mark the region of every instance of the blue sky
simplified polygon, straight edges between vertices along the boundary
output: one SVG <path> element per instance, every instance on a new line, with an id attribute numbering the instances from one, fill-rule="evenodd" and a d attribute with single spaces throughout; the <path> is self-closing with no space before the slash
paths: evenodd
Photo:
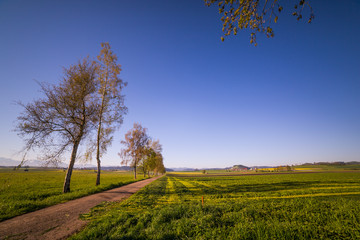
<path id="1" fill-rule="evenodd" d="M 207 8 L 202 0 L 165 1 L 36 1 L 0 0 L 0 111 L 0 157 L 20 159 L 15 153 L 23 146 L 22 140 L 12 131 L 15 121 L 22 109 L 13 102 L 20 100 L 26 103 L 39 97 L 39 87 L 35 81 L 56 83 L 62 78 L 62 67 L 66 67 L 87 56 L 96 57 L 100 50 L 100 43 L 105 41 L 110 43 L 122 66 L 121 78 L 129 83 L 124 92 L 129 112 L 115 138 L 112 146 L 103 160 L 104 165 L 116 165 L 121 161 L 117 154 L 121 148 L 120 141 L 135 121 L 150 129 L 149 134 L 163 144 L 163 152 L 166 167 L 227 167 L 235 164 L 254 165 L 269 165 L 292 164 L 319 161 L 360 161 L 360 31 L 360 2 L 356 0 L 340 1 L 311 1 L 316 16 L 313 23 L 298 22 L 290 14 L 292 6 L 285 8 L 274 27 L 275 37 L 269 40 L 259 35 L 257 48 L 249 44 L 249 32 L 243 30 L 235 37 L 230 37 L 221 43 L 221 23 L 216 7 Z"/>

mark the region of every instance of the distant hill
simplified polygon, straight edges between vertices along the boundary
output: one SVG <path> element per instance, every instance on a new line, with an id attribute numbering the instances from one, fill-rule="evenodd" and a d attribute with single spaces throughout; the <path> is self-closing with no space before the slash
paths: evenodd
<path id="1" fill-rule="evenodd" d="M 0 158 L 0 166 L 7 167 L 13 167 L 18 166 L 21 162 L 19 161 L 7 158 Z M 37 160 L 26 160 L 23 165 L 24 166 L 39 167 L 43 167 L 45 166 L 45 162 Z M 59 163 L 59 167 L 64 167 L 61 165 L 67 166 L 63 163 Z M 48 166 L 51 167 L 55 167 L 53 166 Z"/>
<path id="2" fill-rule="evenodd" d="M 196 169 L 192 168 L 181 167 L 177 168 L 171 168 L 172 170 L 177 172 L 180 171 L 193 171 Z"/>
<path id="3" fill-rule="evenodd" d="M 23 166 L 36 167 L 45 167 L 56 168 L 54 167 L 61 168 L 67 168 L 68 166 L 68 164 L 61 162 L 60 163 L 56 165 L 54 164 L 48 164 L 47 166 L 45 161 L 35 160 L 26 160 L 23 165 Z M 18 166 L 21 162 L 19 161 L 7 158 L 0 158 L 0 167 L 13 167 Z M 92 168 L 97 166 L 90 164 L 83 164 L 79 163 L 81 164 L 75 164 L 75 168 Z"/>
<path id="4" fill-rule="evenodd" d="M 273 168 L 273 166 L 253 166 L 249 167 L 239 164 L 232 167 L 220 168 L 190 168 L 186 167 L 170 168 L 166 168 L 166 171 L 169 172 L 178 171 L 176 172 L 190 171 L 213 170 L 225 170 L 237 168 L 240 169 L 248 168 L 246 169 L 255 168 L 261 169 L 268 168 Z M 43 161 L 37 160 L 28 160 L 22 165 L 25 166 L 34 167 L 65 168 L 69 167 L 67 163 L 61 162 L 56 166 L 52 164 L 48 165 Z M 360 165 L 360 161 L 353 161 L 349 162 L 323 162 L 307 163 L 296 166 L 302 166 L 309 165 L 307 166 L 324 165 L 340 166 L 349 165 Z M 0 157 L 0 167 L 14 167 L 19 165 L 21 161 L 13 160 L 14 159 Z M 102 170 L 116 170 L 129 171 L 132 169 L 128 166 L 102 166 Z M 73 167 L 83 169 L 98 169 L 95 165 L 83 163 L 78 163 Z"/>
<path id="5" fill-rule="evenodd" d="M 168 171 L 168 169 L 166 169 L 168 172 L 174 171 L 177 172 L 190 171 L 194 171 L 209 170 L 225 170 L 230 168 L 191 168 L 183 167 L 179 167 L 177 168 L 173 168 L 169 169 L 171 171 Z"/>
<path id="6" fill-rule="evenodd" d="M 360 163 L 359 161 L 355 161 L 345 162 L 340 161 L 336 162 L 321 162 L 307 163 L 301 164 L 297 166 L 312 165 L 337 165 L 341 166 L 342 165 L 359 165 Z"/>
<path id="7" fill-rule="evenodd" d="M 235 165 L 231 168 L 244 169 L 249 169 L 249 167 L 242 165 Z"/>
<path id="8" fill-rule="evenodd" d="M 100 168 L 103 170 L 117 170 L 124 171 L 128 171 L 132 170 L 132 168 L 128 166 L 105 166 Z"/>
<path id="9" fill-rule="evenodd" d="M 0 158 L 0 166 L 4 166 L 8 167 L 12 166 L 16 166 L 20 163 L 19 162 L 11 159 L 5 158 Z"/>
<path id="10" fill-rule="evenodd" d="M 255 169 L 254 168 L 260 169 L 269 168 L 274 168 L 274 166 L 252 166 L 251 168 Z"/>
<path id="11" fill-rule="evenodd" d="M 229 168 L 202 168 L 199 170 L 224 170 Z"/>
<path id="12" fill-rule="evenodd" d="M 53 164 L 47 165 L 44 161 L 36 160 L 27 160 L 23 165 L 24 168 L 25 166 L 32 167 L 39 167 L 60 168 L 67 168 L 68 164 L 61 162 L 57 165 L 57 166 Z M 20 161 L 15 160 L 7 158 L 1 158 L 0 156 L 0 167 L 14 167 L 19 165 Z M 101 169 L 104 170 L 114 170 L 127 171 L 132 170 L 132 168 L 128 166 L 102 166 Z M 96 170 L 97 168 L 98 167 L 92 164 L 83 163 L 79 163 L 74 165 L 75 168 L 80 169 L 92 169 Z"/>

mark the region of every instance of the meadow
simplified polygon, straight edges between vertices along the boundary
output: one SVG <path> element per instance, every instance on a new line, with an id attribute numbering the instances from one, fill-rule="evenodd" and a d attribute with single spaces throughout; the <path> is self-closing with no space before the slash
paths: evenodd
<path id="1" fill-rule="evenodd" d="M 101 176 L 101 184 L 95 187 L 96 173 L 94 170 L 74 170 L 72 175 L 71 184 L 71 193 L 62 194 L 63 183 L 65 176 L 65 171 L 61 170 L 30 169 L 27 173 L 22 169 L 15 171 L 11 169 L 0 169 L 0 221 L 35 210 L 91 194 L 127 184 L 135 181 L 132 173 L 128 172 L 102 171 Z M 140 174 L 137 180 L 142 180 L 143 178 Z"/>
<path id="2" fill-rule="evenodd" d="M 219 174 L 205 175 L 185 173 L 176 173 L 168 174 L 144 188 L 125 201 L 118 203 L 108 203 L 96 207 L 88 214 L 81 217 L 90 221 L 89 225 L 81 232 L 71 237 L 71 239 L 360 239 L 360 172 L 325 173 L 250 175 L 233 175 Z"/>
<path id="3" fill-rule="evenodd" d="M 297 171 L 308 171 L 310 170 L 315 171 L 356 171 L 360 170 L 360 166 L 359 164 L 355 164 L 337 165 L 326 164 L 322 165 L 306 165 L 296 166 L 295 169 Z"/>

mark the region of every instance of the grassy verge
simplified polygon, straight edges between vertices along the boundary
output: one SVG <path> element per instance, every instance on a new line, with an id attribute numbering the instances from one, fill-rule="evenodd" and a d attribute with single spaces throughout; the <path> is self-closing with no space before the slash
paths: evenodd
<path id="1" fill-rule="evenodd" d="M 2 169 L 0 172 L 0 221 L 19 215 L 73 199 L 121 186 L 135 181 L 132 174 L 128 172 L 111 172 L 103 171 L 101 177 L 101 184 L 95 187 L 96 173 L 92 170 L 74 170 L 71 182 L 71 193 L 62 194 L 62 189 L 65 173 L 63 170 L 42 170 L 32 169 L 28 172 L 20 171 L 13 171 L 9 169 Z M 138 181 L 143 179 L 140 175 Z"/>
<path id="2" fill-rule="evenodd" d="M 197 177 L 191 175 L 168 175 L 154 182 L 124 202 L 105 205 L 94 209 L 91 213 L 83 217 L 91 221 L 88 227 L 70 239 L 360 239 L 360 173 L 315 173 L 313 174 L 276 175 L 241 176 Z M 201 204 L 204 197 L 204 205 Z"/>

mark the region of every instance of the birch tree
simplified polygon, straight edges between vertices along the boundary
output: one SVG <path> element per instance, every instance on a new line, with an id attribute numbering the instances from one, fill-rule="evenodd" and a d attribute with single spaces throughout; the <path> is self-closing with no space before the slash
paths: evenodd
<path id="1" fill-rule="evenodd" d="M 93 128 L 93 122 L 96 121 L 98 105 L 93 100 L 96 89 L 95 83 L 96 71 L 96 65 L 91 61 L 84 59 L 76 64 L 64 69 L 64 77 L 58 85 L 46 84 L 40 84 L 44 97 L 27 104 L 18 103 L 25 109 L 17 119 L 17 123 L 16 130 L 20 136 L 24 138 L 26 146 L 26 151 L 33 150 L 44 150 L 43 158 L 48 161 L 55 161 L 61 157 L 68 149 L 71 149 L 70 161 L 66 173 L 63 188 L 64 193 L 69 192 L 71 177 L 77 155 L 78 149 L 83 139 L 87 137 Z"/>
<path id="2" fill-rule="evenodd" d="M 119 155 L 122 159 L 122 164 L 129 165 L 134 169 L 134 178 L 136 179 L 137 168 L 142 160 L 146 154 L 146 149 L 150 138 L 147 133 L 147 129 L 142 127 L 139 123 L 135 123 L 132 129 L 128 131 L 125 135 L 125 140 L 120 141 L 124 146 Z"/>
<path id="3" fill-rule="evenodd" d="M 117 63 L 117 57 L 112 51 L 109 43 L 101 43 L 102 48 L 97 60 L 97 77 L 96 81 L 98 90 L 98 94 L 99 108 L 97 122 L 96 150 L 97 172 L 96 185 L 100 185 L 101 160 L 101 156 L 106 153 L 107 147 L 111 145 L 113 138 L 113 134 L 116 129 L 119 128 L 123 121 L 123 116 L 127 113 L 127 109 L 124 104 L 124 97 L 122 94 L 122 89 L 128 84 L 122 81 L 119 76 L 121 69 L 121 65 Z"/>

